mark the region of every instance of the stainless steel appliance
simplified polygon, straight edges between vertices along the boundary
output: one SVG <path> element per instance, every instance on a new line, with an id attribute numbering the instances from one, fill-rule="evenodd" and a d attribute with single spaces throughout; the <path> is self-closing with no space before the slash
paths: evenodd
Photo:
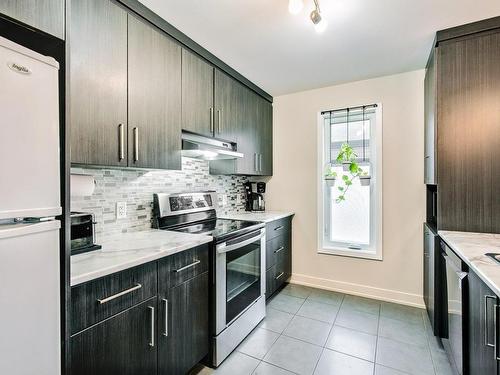
<path id="1" fill-rule="evenodd" d="M 211 253 L 211 274 L 212 284 L 211 297 L 213 308 L 211 320 L 212 342 L 212 355 L 211 362 L 213 366 L 218 366 L 243 340 L 258 324 L 265 316 L 265 224 L 247 221 L 223 219 L 216 218 L 217 197 L 214 192 L 172 194 L 154 194 L 154 224 L 156 228 L 192 233 L 204 233 L 214 238 Z"/>
<path id="2" fill-rule="evenodd" d="M 246 193 L 246 211 L 265 211 L 265 205 L 264 194 L 266 190 L 266 182 L 247 182 L 244 184 Z"/>
<path id="3" fill-rule="evenodd" d="M 220 140 L 210 137 L 202 136 L 191 132 L 183 131 L 182 134 L 182 155 L 188 157 L 206 160 L 228 160 L 242 158 L 245 156 L 241 153 L 237 152 L 237 143 Z"/>
<path id="4" fill-rule="evenodd" d="M 79 254 L 95 250 L 101 249 L 100 245 L 95 244 L 95 222 L 93 214 L 89 213 L 73 212 L 71 214 L 71 255 Z"/>
<path id="5" fill-rule="evenodd" d="M 60 197 L 59 115 L 58 64 L 54 59 L 41 55 L 8 40 L 0 37 L 0 116 L 1 120 L 0 153 L 0 169 L 2 176 L 0 187 L 0 305 L 2 309 L 0 323 L 0 374 L 25 374 L 56 375 L 61 373 L 60 294 L 60 251 L 59 242 L 60 222 L 54 218 L 61 214 Z"/>
<path id="6" fill-rule="evenodd" d="M 462 262 L 458 256 L 443 242 L 441 242 L 442 253 L 446 266 L 446 283 L 447 305 L 447 324 L 448 332 L 447 337 L 443 338 L 443 344 L 457 371 L 460 375 L 463 374 L 464 365 L 463 346 L 463 329 L 464 325 L 463 306 L 463 301 L 466 300 L 466 290 L 467 272 L 463 272 Z"/>

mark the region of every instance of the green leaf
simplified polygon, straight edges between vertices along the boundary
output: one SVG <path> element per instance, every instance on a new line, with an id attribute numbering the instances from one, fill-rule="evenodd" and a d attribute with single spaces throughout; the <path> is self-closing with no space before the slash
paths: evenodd
<path id="1" fill-rule="evenodd" d="M 350 181 L 345 181 L 345 184 L 348 186 L 352 185 L 352 182 Z"/>
<path id="2" fill-rule="evenodd" d="M 343 175 L 342 178 L 344 181 L 348 181 L 349 179 L 350 178 L 346 175 Z"/>
<path id="3" fill-rule="evenodd" d="M 343 190 L 344 192 L 344 187 L 340 186 L 339 185 L 338 190 L 342 192 Z"/>
<path id="4" fill-rule="evenodd" d="M 349 169 L 352 174 L 356 174 L 358 171 L 359 167 L 357 163 L 354 162 L 350 164 Z"/>

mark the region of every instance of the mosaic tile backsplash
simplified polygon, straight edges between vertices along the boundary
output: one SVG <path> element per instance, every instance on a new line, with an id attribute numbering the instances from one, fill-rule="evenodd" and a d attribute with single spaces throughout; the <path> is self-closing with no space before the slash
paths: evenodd
<path id="1" fill-rule="evenodd" d="M 186 158 L 182 157 L 182 171 L 176 171 L 112 169 L 72 168 L 71 173 L 91 175 L 95 177 L 96 185 L 93 196 L 79 197 L 71 197 L 71 211 L 87 212 L 94 213 L 96 222 L 96 239 L 97 243 L 107 236 L 125 232 L 138 231 L 151 228 L 152 222 L 152 209 L 153 193 L 176 193 L 188 191 L 202 191 L 213 190 L 217 192 L 219 197 L 218 216 L 227 212 L 244 211 L 245 205 L 245 192 L 243 184 L 248 179 L 243 176 L 226 176 L 210 175 L 208 161 Z M 127 202 L 127 217 L 123 219 L 116 219 L 116 202 Z M 227 201 L 226 205 L 222 206 L 225 199 Z"/>

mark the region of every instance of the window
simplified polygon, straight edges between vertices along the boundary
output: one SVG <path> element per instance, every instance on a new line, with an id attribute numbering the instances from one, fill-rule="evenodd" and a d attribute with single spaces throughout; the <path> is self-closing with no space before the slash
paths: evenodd
<path id="1" fill-rule="evenodd" d="M 318 196 L 319 230 L 319 252 L 323 253 L 377 259 L 382 259 L 382 146 L 381 106 L 376 104 L 321 112 L 319 118 L 319 138 L 318 145 L 319 153 L 318 164 L 319 192 Z"/>

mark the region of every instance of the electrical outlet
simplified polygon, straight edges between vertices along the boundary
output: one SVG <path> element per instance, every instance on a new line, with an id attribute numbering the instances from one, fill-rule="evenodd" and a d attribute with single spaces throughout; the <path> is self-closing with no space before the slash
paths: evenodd
<path id="1" fill-rule="evenodd" d="M 122 219 L 127 217 L 127 206 L 126 202 L 117 202 L 116 207 L 116 218 L 118 219 Z"/>

